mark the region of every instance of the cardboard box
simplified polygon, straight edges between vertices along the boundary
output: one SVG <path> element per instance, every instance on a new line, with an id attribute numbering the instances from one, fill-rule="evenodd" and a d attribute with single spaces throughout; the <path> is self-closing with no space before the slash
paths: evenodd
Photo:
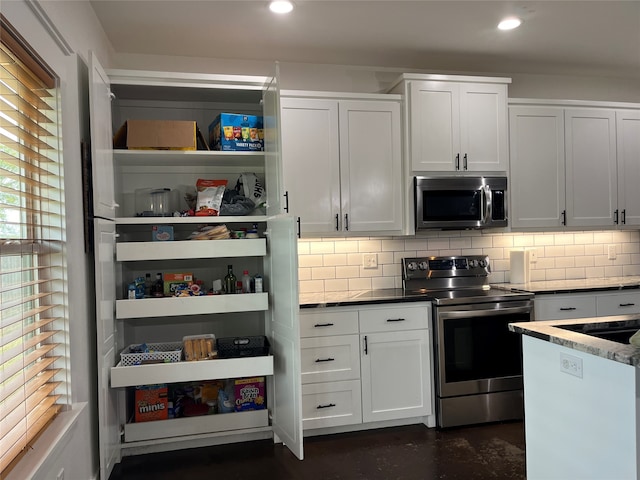
<path id="1" fill-rule="evenodd" d="M 180 287 L 188 288 L 192 285 L 193 281 L 193 273 L 165 273 L 163 277 L 164 283 L 164 296 L 174 296 L 175 290 Z"/>
<path id="2" fill-rule="evenodd" d="M 252 378 L 244 378 L 234 380 L 235 411 L 260 410 L 266 408 L 265 383 L 265 377 L 254 377 Z"/>
<path id="3" fill-rule="evenodd" d="M 164 420 L 168 419 L 168 389 L 166 384 L 158 384 L 154 385 L 135 386 L 135 423 L 160 420 Z"/>
<path id="4" fill-rule="evenodd" d="M 114 148 L 125 149 L 158 150 L 197 150 L 196 135 L 197 128 L 196 122 L 192 121 L 150 120 L 127 120 L 118 130 L 114 136 Z"/>
<path id="5" fill-rule="evenodd" d="M 173 226 L 161 225 L 154 225 L 152 228 L 152 241 L 174 241 L 174 231 Z"/>
<path id="6" fill-rule="evenodd" d="M 264 140 L 263 117 L 261 116 L 227 113 L 220 113 L 209 126 L 209 139 L 211 150 L 234 151 L 264 151 Z"/>

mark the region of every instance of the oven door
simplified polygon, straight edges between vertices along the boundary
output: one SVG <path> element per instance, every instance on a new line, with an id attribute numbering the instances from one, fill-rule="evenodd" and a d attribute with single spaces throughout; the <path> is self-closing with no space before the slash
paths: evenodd
<path id="1" fill-rule="evenodd" d="M 533 301 L 527 300 L 450 306 L 436 306 L 434 311 L 436 320 L 435 345 L 437 369 L 437 396 L 446 397 L 522 389 L 522 358 L 521 335 L 509 331 L 508 324 L 513 322 L 532 321 Z"/>

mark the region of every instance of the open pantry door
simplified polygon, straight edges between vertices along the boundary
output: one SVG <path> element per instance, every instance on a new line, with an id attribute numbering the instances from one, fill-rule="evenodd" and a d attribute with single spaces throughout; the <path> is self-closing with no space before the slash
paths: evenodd
<path id="1" fill-rule="evenodd" d="M 298 279 L 297 242 L 293 217 L 289 215 L 280 215 L 267 220 L 268 259 L 266 267 L 266 278 L 270 295 L 269 326 L 271 345 L 274 361 L 273 397 L 271 402 L 272 424 L 274 433 L 293 453 L 298 459 L 303 460 L 302 403 L 301 370 L 300 349 Z"/>
<path id="2" fill-rule="evenodd" d="M 93 204 L 94 216 L 111 219 L 115 217 L 117 204 L 115 200 L 113 153 L 111 102 L 112 98 L 109 79 L 107 75 L 95 56 L 93 52 L 89 52 L 89 73 L 90 121 Z"/>
<path id="3" fill-rule="evenodd" d="M 287 201 L 282 191 L 282 171 L 281 148 L 280 119 L 279 64 L 276 62 L 272 76 L 268 77 L 264 87 L 263 96 L 263 115 L 265 162 L 265 186 L 267 198 L 267 215 L 278 215 L 286 211 Z"/>
<path id="4" fill-rule="evenodd" d="M 99 441 L 100 465 L 100 478 L 104 480 L 108 479 L 116 463 L 120 461 L 121 456 L 120 443 L 120 428 L 118 418 L 117 390 L 110 388 L 110 368 L 116 365 L 116 351 L 115 304 L 116 297 L 115 254 L 116 227 L 114 223 L 108 220 L 96 219 L 94 228 L 95 248 L 95 275 L 97 358 Z"/>

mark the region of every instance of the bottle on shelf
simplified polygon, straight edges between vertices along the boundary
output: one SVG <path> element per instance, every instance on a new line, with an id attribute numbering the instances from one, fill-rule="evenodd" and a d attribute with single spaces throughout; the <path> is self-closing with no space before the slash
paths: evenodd
<path id="1" fill-rule="evenodd" d="M 262 293 L 263 291 L 263 280 L 261 276 L 257 274 L 254 278 L 254 289 L 255 293 Z"/>
<path id="2" fill-rule="evenodd" d="M 165 296 L 164 295 L 164 286 L 161 272 L 156 274 L 156 279 L 152 287 L 151 293 L 153 297 L 157 297 L 157 298 Z"/>
<path id="3" fill-rule="evenodd" d="M 236 293 L 236 284 L 237 280 L 235 274 L 234 276 L 232 265 L 228 265 L 228 272 L 224 279 L 224 293 L 229 294 Z"/>
<path id="4" fill-rule="evenodd" d="M 251 293 L 251 278 L 249 275 L 248 269 L 243 271 L 242 282 L 242 293 Z"/>
<path id="5" fill-rule="evenodd" d="M 151 294 L 153 284 L 150 273 L 146 273 L 145 278 L 145 297 L 147 297 L 148 298 L 152 296 L 152 292 Z"/>

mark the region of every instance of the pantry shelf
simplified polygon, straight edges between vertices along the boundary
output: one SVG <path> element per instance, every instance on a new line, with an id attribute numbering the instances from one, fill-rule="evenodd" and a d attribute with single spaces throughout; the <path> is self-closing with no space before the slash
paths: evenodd
<path id="1" fill-rule="evenodd" d="M 262 215 L 257 216 L 200 216 L 178 217 L 123 217 L 115 218 L 114 222 L 119 225 L 166 225 L 189 224 L 212 224 L 235 223 L 257 223 L 267 221 L 270 217 Z"/>
<path id="2" fill-rule="evenodd" d="M 199 167 L 220 166 L 245 167 L 264 167 L 265 152 L 209 151 L 149 150 L 113 150 L 114 158 L 116 163 L 122 166 L 164 166 Z"/>
<path id="3" fill-rule="evenodd" d="M 261 293 L 251 293 L 224 295 L 212 295 L 181 297 L 172 297 L 116 300 L 116 319 L 181 316 L 236 312 L 263 311 L 268 310 L 268 295 L 265 291 Z"/>
<path id="4" fill-rule="evenodd" d="M 266 239 L 232 239 L 210 240 L 195 240 L 175 242 L 125 242 L 116 244 L 116 261 L 168 260 L 173 259 L 186 259 L 219 258 L 243 256 L 264 256 L 266 252 Z"/>
<path id="5" fill-rule="evenodd" d="M 174 437 L 178 436 L 207 434 L 217 432 L 230 432 L 269 426 L 268 409 L 260 410 L 202 416 L 138 423 L 128 423 L 124 425 L 125 442 L 132 442 Z"/>
<path id="6" fill-rule="evenodd" d="M 185 361 L 181 362 L 126 366 L 122 366 L 121 363 L 111 368 L 111 387 L 115 388 L 142 385 L 150 385 L 160 383 L 172 383 L 194 381 L 273 375 L 274 363 L 272 355 L 209 360 L 190 362 Z"/>

